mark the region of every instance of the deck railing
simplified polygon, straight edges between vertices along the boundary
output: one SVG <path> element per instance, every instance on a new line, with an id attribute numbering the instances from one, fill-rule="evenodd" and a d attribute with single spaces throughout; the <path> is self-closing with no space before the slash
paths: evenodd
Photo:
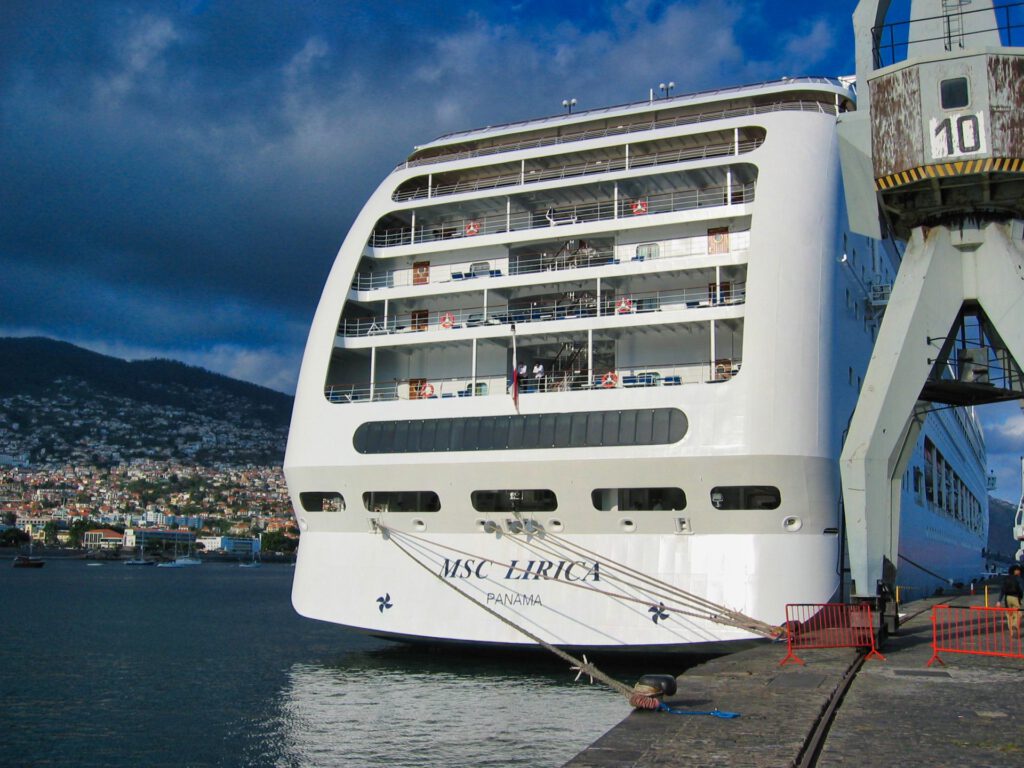
<path id="1" fill-rule="evenodd" d="M 338 336 L 360 337 L 428 331 L 445 331 L 514 323 L 519 324 L 598 317 L 615 317 L 664 311 L 668 312 L 745 303 L 745 283 L 732 282 L 718 290 L 704 286 L 642 293 L 626 293 L 599 301 L 593 296 L 581 297 L 570 301 L 538 300 L 526 305 L 520 303 L 433 311 L 424 311 L 369 318 L 343 319 L 338 325 Z"/>
<path id="2" fill-rule="evenodd" d="M 547 136 L 523 140 L 516 140 L 471 150 L 442 153 L 428 157 L 404 162 L 396 166 L 396 170 L 431 164 L 554 145 L 605 137 L 680 126 L 725 119 L 786 111 L 814 112 L 833 115 L 838 114 L 839 110 L 835 103 L 815 100 L 796 100 L 780 102 L 768 105 L 756 105 L 709 110 L 668 119 L 641 121 L 615 126 L 610 128 L 586 130 L 554 136 Z M 623 121 L 628 120 L 628 116 L 623 116 Z"/>
<path id="3" fill-rule="evenodd" d="M 690 210 L 703 207 L 745 203 L 754 201 L 756 182 L 749 182 L 698 189 L 681 190 L 626 199 L 608 200 L 569 206 L 550 207 L 543 211 L 523 211 L 457 219 L 431 224 L 374 231 L 368 240 L 371 247 L 391 247 L 542 228 L 629 218 Z"/>
<path id="4" fill-rule="evenodd" d="M 626 253 L 626 248 L 595 248 L 583 246 L 574 252 L 533 253 L 509 257 L 508 275 L 517 275 L 566 270 L 707 254 L 707 236 L 702 235 L 684 239 L 677 244 L 658 242 L 639 244 L 657 246 L 645 249 L 647 254 Z M 506 274 L 503 263 L 496 260 L 477 261 L 454 264 L 430 265 L 418 276 L 412 266 L 381 272 L 356 273 L 351 288 L 357 291 L 370 291 L 388 288 L 421 286 L 490 277 L 501 277 Z M 749 248 L 749 231 L 729 232 L 728 241 L 729 254 Z"/>
<path id="5" fill-rule="evenodd" d="M 748 153 L 762 145 L 763 137 L 737 143 L 725 142 L 675 150 L 635 155 L 614 159 L 597 160 L 568 164 L 555 168 L 531 170 L 506 174 L 396 192 L 393 196 L 393 201 L 400 202 L 419 199 L 429 199 L 457 194 L 578 177 L 587 175 L 656 166 L 686 161 L 738 155 Z"/>
<path id="6" fill-rule="evenodd" d="M 743 362 L 739 359 L 723 358 L 713 361 L 638 366 L 591 372 L 586 370 L 549 372 L 539 378 L 529 374 L 519 383 L 519 395 L 528 395 L 598 390 L 626 390 L 639 388 L 681 386 L 687 384 L 725 382 L 738 374 Z M 512 380 L 508 374 L 438 378 L 393 379 L 373 384 L 335 384 L 325 387 L 325 396 L 331 403 L 352 403 L 409 400 L 430 400 L 475 397 L 511 397 Z"/>

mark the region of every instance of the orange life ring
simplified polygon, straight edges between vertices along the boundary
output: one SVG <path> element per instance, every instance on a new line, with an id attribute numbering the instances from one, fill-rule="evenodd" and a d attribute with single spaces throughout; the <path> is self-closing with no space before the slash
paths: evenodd
<path id="1" fill-rule="evenodd" d="M 648 202 L 645 200 L 637 200 L 632 203 L 632 213 L 635 215 L 639 215 L 646 214 L 648 210 Z"/>
<path id="2" fill-rule="evenodd" d="M 618 300 L 616 306 L 616 311 L 618 314 L 631 313 L 633 304 L 631 300 L 623 297 Z"/>
<path id="3" fill-rule="evenodd" d="M 434 387 L 430 383 L 426 383 L 421 387 L 420 394 L 420 398 L 429 398 L 433 396 L 435 392 Z"/>
<path id="4" fill-rule="evenodd" d="M 468 236 L 473 236 L 478 234 L 481 229 L 481 224 L 477 221 L 473 220 L 466 223 L 465 228 L 465 234 Z"/>
<path id="5" fill-rule="evenodd" d="M 440 321 L 441 327 L 448 329 L 452 328 L 454 324 L 455 320 L 453 313 L 449 311 L 442 314 Z"/>
<path id="6" fill-rule="evenodd" d="M 601 377 L 601 386 L 604 388 L 613 388 L 617 386 L 618 380 L 618 375 L 613 371 L 608 371 Z"/>

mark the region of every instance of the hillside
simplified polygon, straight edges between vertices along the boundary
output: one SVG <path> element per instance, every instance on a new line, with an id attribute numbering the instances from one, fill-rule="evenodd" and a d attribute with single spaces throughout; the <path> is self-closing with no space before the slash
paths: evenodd
<path id="1" fill-rule="evenodd" d="M 114 463 L 143 458 L 180 461 L 195 464 L 269 464 L 282 462 L 292 400 L 291 396 L 170 360 L 127 361 L 91 352 L 68 343 L 42 338 L 0 338 L 0 459 L 26 461 L 34 465 L 71 463 Z"/>

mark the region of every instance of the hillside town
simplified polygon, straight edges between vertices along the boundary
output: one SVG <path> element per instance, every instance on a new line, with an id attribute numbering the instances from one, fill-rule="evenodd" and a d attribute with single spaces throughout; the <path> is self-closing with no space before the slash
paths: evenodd
<path id="1" fill-rule="evenodd" d="M 136 461 L 110 467 L 68 465 L 56 468 L 32 468 L 0 465 L 0 543 L 10 546 L 31 542 L 46 546 L 88 550 L 94 555 L 119 556 L 142 544 L 156 554 L 180 544 L 202 551 L 247 556 L 262 552 L 294 552 L 298 538 L 281 467 L 253 466 L 243 468 L 222 466 L 205 467 L 167 462 Z"/>

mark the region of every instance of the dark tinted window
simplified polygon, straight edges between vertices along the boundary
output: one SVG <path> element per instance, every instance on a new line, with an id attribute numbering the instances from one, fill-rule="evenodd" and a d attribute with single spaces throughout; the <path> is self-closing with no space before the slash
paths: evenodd
<path id="1" fill-rule="evenodd" d="M 342 511 L 346 508 L 341 494 L 336 492 L 300 492 L 300 502 L 303 509 L 309 512 L 334 511 Z"/>
<path id="2" fill-rule="evenodd" d="M 646 511 L 669 510 L 676 511 L 686 509 L 686 497 L 681 488 L 668 488 L 637 488 L 595 489 L 592 493 L 592 502 L 595 509 L 602 511 L 609 511 L 616 508 L 620 511 Z"/>
<path id="3" fill-rule="evenodd" d="M 440 510 L 439 496 L 433 491 L 378 491 L 376 492 L 364 492 L 363 497 L 363 503 L 368 512 L 436 512 Z"/>
<path id="4" fill-rule="evenodd" d="M 943 109 L 954 109 L 966 107 L 969 102 L 969 93 L 968 82 L 965 77 L 944 80 L 940 82 L 941 104 Z"/>
<path id="5" fill-rule="evenodd" d="M 712 489 L 710 495 L 712 504 L 716 509 L 735 510 L 769 510 L 779 508 L 781 501 L 781 496 L 778 488 L 771 486 L 719 486 Z"/>
<path id="6" fill-rule="evenodd" d="M 557 509 L 557 500 L 553 491 L 546 489 L 503 489 L 501 490 L 479 490 L 471 493 L 471 501 L 475 510 L 481 512 L 549 512 Z"/>
<path id="7" fill-rule="evenodd" d="M 610 411 L 462 418 L 364 423 L 356 431 L 352 441 L 356 450 L 364 454 L 563 448 L 672 444 L 682 439 L 688 430 L 687 418 L 679 409 L 664 408 L 621 411 Z"/>

